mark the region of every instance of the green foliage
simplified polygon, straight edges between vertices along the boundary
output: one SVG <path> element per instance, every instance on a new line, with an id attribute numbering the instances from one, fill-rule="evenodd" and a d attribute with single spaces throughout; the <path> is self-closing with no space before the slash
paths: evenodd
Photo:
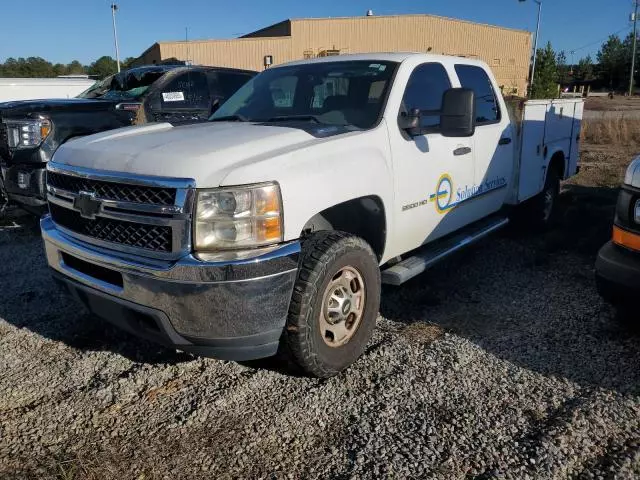
<path id="1" fill-rule="evenodd" d="M 608 39 L 602 46 L 596 57 L 600 65 L 603 77 L 610 89 L 615 89 L 619 88 L 624 84 L 624 80 L 627 68 L 627 61 L 630 61 L 631 56 L 629 52 L 628 46 L 623 43 L 617 35 L 611 35 Z"/>
<path id="2" fill-rule="evenodd" d="M 127 57 L 126 59 L 121 62 L 121 67 L 124 71 L 133 67 L 133 63 L 137 60 L 137 57 Z"/>
<path id="3" fill-rule="evenodd" d="M 572 81 L 571 68 L 573 68 L 569 65 L 567 63 L 566 55 L 564 51 L 560 51 L 556 56 L 557 74 L 557 80 L 559 84 L 564 85 Z"/>
<path id="4" fill-rule="evenodd" d="M 592 59 L 590 55 L 579 60 L 578 64 L 575 70 L 574 78 L 578 81 L 584 82 L 585 81 L 591 81 L 595 79 L 594 71 L 594 67 Z"/>
<path id="5" fill-rule="evenodd" d="M 549 42 L 544 49 L 539 49 L 536 53 L 536 67 L 534 80 L 531 94 L 531 98 L 537 99 L 548 98 L 555 98 L 558 93 L 558 80 L 557 57 L 550 42 Z"/>
<path id="6" fill-rule="evenodd" d="M 0 77 L 14 78 L 21 77 L 25 78 L 34 77 L 41 77 L 45 78 L 76 74 L 85 74 L 94 75 L 98 78 L 101 79 L 116 72 L 117 68 L 116 62 L 111 56 L 103 56 L 94 62 L 89 66 L 82 65 L 79 61 L 75 60 L 68 64 L 63 64 L 59 63 L 53 64 L 40 57 L 16 58 L 8 57 L 4 63 L 0 63 Z M 133 63 L 138 59 L 135 57 L 128 57 L 121 63 L 121 68 L 125 70 L 132 67 Z"/>
<path id="7" fill-rule="evenodd" d="M 98 79 L 102 79 L 117 72 L 117 67 L 116 60 L 109 56 L 102 56 L 88 67 L 88 73 L 93 76 L 97 77 Z"/>
<path id="8" fill-rule="evenodd" d="M 4 63 L 0 63 L 0 77 L 16 78 L 19 77 L 55 77 L 60 75 L 81 74 L 85 74 L 85 67 L 76 60 L 66 65 L 59 63 L 55 65 L 39 57 L 19 58 L 17 59 L 9 57 Z"/>

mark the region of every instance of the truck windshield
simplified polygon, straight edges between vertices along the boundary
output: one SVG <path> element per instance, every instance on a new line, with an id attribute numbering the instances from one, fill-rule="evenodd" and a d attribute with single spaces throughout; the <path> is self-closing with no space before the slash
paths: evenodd
<path id="1" fill-rule="evenodd" d="M 369 129 L 377 124 L 388 93 L 392 77 L 397 67 L 396 62 L 362 61 L 334 61 L 303 64 L 269 69 L 252 79 L 239 90 L 210 117 L 210 121 L 223 121 L 276 122 L 280 123 L 293 122 L 310 122 L 331 125 L 349 126 L 359 129 Z"/>
<path id="2" fill-rule="evenodd" d="M 87 90 L 79 95 L 77 98 L 114 100 L 136 100 L 140 99 L 152 84 L 167 72 L 165 68 L 151 69 L 134 69 L 109 76 L 95 84 Z"/>

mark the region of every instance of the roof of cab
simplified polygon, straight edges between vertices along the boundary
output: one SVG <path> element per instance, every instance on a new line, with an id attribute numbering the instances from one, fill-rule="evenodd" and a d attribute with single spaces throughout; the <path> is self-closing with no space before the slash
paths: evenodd
<path id="1" fill-rule="evenodd" d="M 286 66 L 292 66 L 313 63 L 321 63 L 345 61 L 385 61 L 401 63 L 410 58 L 419 57 L 426 62 L 432 61 L 436 61 L 444 63 L 453 59 L 464 63 L 477 65 L 485 63 L 478 60 L 468 58 L 417 52 L 384 52 L 380 53 L 346 54 L 293 61 L 275 66 L 271 68 L 276 68 Z"/>

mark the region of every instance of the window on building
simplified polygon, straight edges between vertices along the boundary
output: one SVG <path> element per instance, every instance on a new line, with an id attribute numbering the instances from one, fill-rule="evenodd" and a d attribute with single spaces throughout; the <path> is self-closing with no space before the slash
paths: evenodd
<path id="1" fill-rule="evenodd" d="M 443 65 L 438 63 L 428 63 L 416 67 L 412 73 L 407 84 L 401 107 L 400 115 L 406 114 L 413 109 L 418 109 L 422 111 L 421 126 L 425 128 L 439 127 L 440 115 L 437 114 L 431 115 L 423 112 L 434 111 L 439 111 L 442 106 L 442 99 L 445 91 L 451 88 L 450 79 Z"/>
<path id="2" fill-rule="evenodd" d="M 484 69 L 470 65 L 456 65 L 455 69 L 460 81 L 462 87 L 471 89 L 475 92 L 476 112 L 476 124 L 478 125 L 494 123 L 500 121 L 500 114 L 498 101 L 489 77 Z"/>

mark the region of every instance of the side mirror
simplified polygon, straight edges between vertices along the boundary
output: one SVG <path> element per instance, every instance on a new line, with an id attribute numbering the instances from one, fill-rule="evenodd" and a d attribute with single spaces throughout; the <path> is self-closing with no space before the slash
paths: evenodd
<path id="1" fill-rule="evenodd" d="M 150 111 L 154 112 L 158 112 L 162 109 L 161 96 L 160 92 L 155 92 L 146 97 L 143 104 L 149 107 Z"/>
<path id="2" fill-rule="evenodd" d="M 468 137 L 473 136 L 475 129 L 475 94 L 473 90 L 464 88 L 452 88 L 444 92 L 443 98 L 440 125 L 440 130 L 442 135 L 446 137 Z"/>
<path id="3" fill-rule="evenodd" d="M 211 115 L 217 111 L 220 107 L 222 104 L 219 98 L 215 98 L 212 102 L 210 111 L 210 115 Z"/>
<path id="4" fill-rule="evenodd" d="M 411 137 L 415 136 L 420 135 L 421 131 L 420 124 L 421 118 L 421 114 L 420 109 L 410 109 L 408 113 L 402 113 L 399 117 L 399 121 L 398 119 L 400 129 L 406 131 Z"/>

